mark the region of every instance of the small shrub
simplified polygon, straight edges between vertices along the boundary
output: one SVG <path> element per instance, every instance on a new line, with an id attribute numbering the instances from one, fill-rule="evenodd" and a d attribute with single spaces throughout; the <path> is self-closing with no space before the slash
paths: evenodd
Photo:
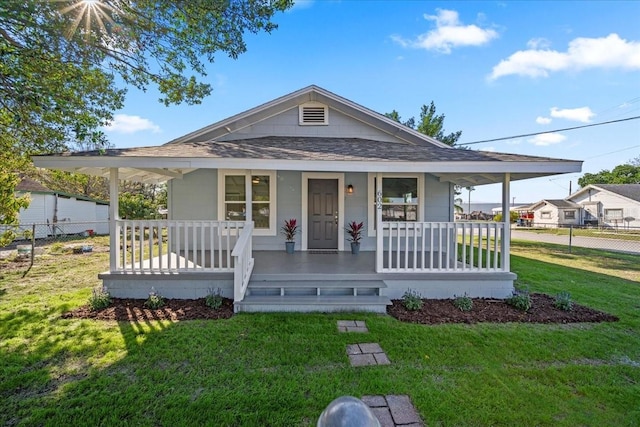
<path id="1" fill-rule="evenodd" d="M 565 311 L 571 311 L 573 308 L 573 302 L 570 293 L 565 291 L 560 293 L 555 296 L 554 306 L 559 309 Z"/>
<path id="2" fill-rule="evenodd" d="M 157 309 L 163 306 L 164 304 L 164 298 L 152 287 L 148 297 L 144 304 L 147 307 L 151 309 Z"/>
<path id="3" fill-rule="evenodd" d="M 217 310 L 222 307 L 223 301 L 222 292 L 220 288 L 214 289 L 216 290 L 209 289 L 209 293 L 205 298 L 205 305 L 213 309 L 213 310 Z"/>
<path id="4" fill-rule="evenodd" d="M 49 251 L 52 253 L 59 254 L 64 252 L 64 245 L 60 242 L 55 242 L 49 247 Z"/>
<path id="5" fill-rule="evenodd" d="M 519 310 L 527 312 L 530 309 L 532 304 L 530 296 L 528 290 L 522 290 L 518 291 L 515 291 L 512 296 L 506 299 L 506 303 L 514 307 Z"/>
<path id="6" fill-rule="evenodd" d="M 412 311 L 416 311 L 421 309 L 423 305 L 422 297 L 418 292 L 414 290 L 409 289 L 402 295 L 403 304 L 406 309 Z"/>
<path id="7" fill-rule="evenodd" d="M 465 292 L 464 296 L 456 296 L 454 295 L 453 305 L 460 310 L 466 312 L 470 311 L 473 307 L 473 301 Z"/>
<path id="8" fill-rule="evenodd" d="M 107 307 L 111 304 L 111 298 L 108 292 L 106 287 L 102 286 L 103 287 L 96 288 L 92 290 L 92 294 L 89 300 L 89 306 L 92 311 L 97 311 L 103 309 Z"/>

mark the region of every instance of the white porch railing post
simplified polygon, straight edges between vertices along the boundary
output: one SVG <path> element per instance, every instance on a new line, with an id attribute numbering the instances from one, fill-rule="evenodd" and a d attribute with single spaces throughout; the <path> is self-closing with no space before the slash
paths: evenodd
<path id="1" fill-rule="evenodd" d="M 504 224 L 501 248 L 502 260 L 502 271 L 510 271 L 510 210 L 509 206 L 510 196 L 510 174 L 505 172 L 502 187 L 502 202 L 503 224 Z"/>
<path id="2" fill-rule="evenodd" d="M 231 254 L 234 261 L 234 302 L 243 301 L 253 269 L 254 261 L 252 254 L 252 250 L 253 222 L 247 222 L 240 233 Z"/>
<path id="3" fill-rule="evenodd" d="M 110 272 L 114 272 L 118 270 L 120 257 L 120 227 L 117 221 L 119 218 L 119 212 L 118 199 L 119 185 L 118 168 L 110 168 L 109 185 L 109 195 L 110 199 L 109 212 L 110 259 Z M 126 252 L 126 247 L 122 249 Z"/>
<path id="4" fill-rule="evenodd" d="M 376 222 L 376 272 L 381 273 L 383 270 L 383 265 L 384 261 L 383 257 L 384 245 L 384 232 L 382 218 L 382 174 L 378 173 L 376 177 L 376 198 L 375 202 Z M 391 254 L 391 245 L 389 241 L 389 251 Z M 391 236 L 391 232 L 389 232 L 389 239 Z"/>

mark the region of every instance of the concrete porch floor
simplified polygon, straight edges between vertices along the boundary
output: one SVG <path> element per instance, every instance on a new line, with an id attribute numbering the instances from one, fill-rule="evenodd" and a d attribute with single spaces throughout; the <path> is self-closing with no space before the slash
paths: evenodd
<path id="1" fill-rule="evenodd" d="M 333 253 L 313 253 L 297 251 L 292 254 L 288 254 L 283 251 L 254 251 L 253 256 L 255 261 L 253 275 L 268 274 L 325 274 L 352 275 L 375 274 L 375 251 L 362 251 L 357 256 L 348 251 Z"/>

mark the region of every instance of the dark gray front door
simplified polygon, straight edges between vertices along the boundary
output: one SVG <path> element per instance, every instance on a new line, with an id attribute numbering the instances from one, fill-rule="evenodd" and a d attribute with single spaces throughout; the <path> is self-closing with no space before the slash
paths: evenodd
<path id="1" fill-rule="evenodd" d="M 338 179 L 308 179 L 308 249 L 338 249 Z"/>

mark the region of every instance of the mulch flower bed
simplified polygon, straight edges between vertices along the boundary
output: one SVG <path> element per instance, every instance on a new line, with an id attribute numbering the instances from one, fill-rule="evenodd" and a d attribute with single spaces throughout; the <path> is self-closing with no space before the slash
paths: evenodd
<path id="1" fill-rule="evenodd" d="M 473 299 L 472 311 L 464 312 L 454 307 L 451 300 L 423 299 L 422 310 L 410 311 L 405 308 L 401 300 L 392 300 L 393 305 L 388 307 L 387 313 L 401 321 L 414 323 L 429 324 L 490 322 L 496 323 L 513 322 L 540 323 L 565 323 L 618 321 L 619 319 L 615 316 L 574 303 L 572 311 L 564 311 L 554 307 L 554 297 L 542 294 L 531 294 L 532 308 L 526 312 L 518 310 L 502 300 L 478 298 Z M 62 318 L 78 318 L 117 321 L 131 321 L 166 320 L 175 321 L 205 319 L 226 319 L 233 316 L 233 300 L 224 297 L 222 307 L 216 310 L 206 306 L 204 298 L 187 300 L 167 299 L 164 306 L 158 309 L 150 309 L 144 306 L 145 299 L 128 299 L 112 298 L 112 304 L 105 309 L 93 311 L 86 305 L 63 314 Z"/>
<path id="2" fill-rule="evenodd" d="M 101 310 L 93 311 L 86 305 L 63 314 L 62 318 L 80 318 L 101 320 L 128 321 L 167 320 L 174 321 L 204 319 L 226 319 L 233 316 L 233 299 L 223 298 L 223 304 L 217 311 L 205 305 L 205 298 L 197 299 L 166 299 L 164 305 L 158 309 L 149 309 L 144 304 L 146 300 L 142 299 L 127 299 L 113 298 L 110 306 Z"/>
<path id="3" fill-rule="evenodd" d="M 491 322 L 498 323 L 513 322 L 536 323 L 565 323 L 618 321 L 619 319 L 615 316 L 574 303 L 571 311 L 564 311 L 555 307 L 553 297 L 543 294 L 530 294 L 532 305 L 527 312 L 521 311 L 501 300 L 496 299 L 474 298 L 472 310 L 467 312 L 461 311 L 453 305 L 452 300 L 445 300 L 423 299 L 422 309 L 415 311 L 410 311 L 405 308 L 402 300 L 392 300 L 392 306 L 387 307 L 387 313 L 401 321 L 414 323 L 429 324 Z"/>

